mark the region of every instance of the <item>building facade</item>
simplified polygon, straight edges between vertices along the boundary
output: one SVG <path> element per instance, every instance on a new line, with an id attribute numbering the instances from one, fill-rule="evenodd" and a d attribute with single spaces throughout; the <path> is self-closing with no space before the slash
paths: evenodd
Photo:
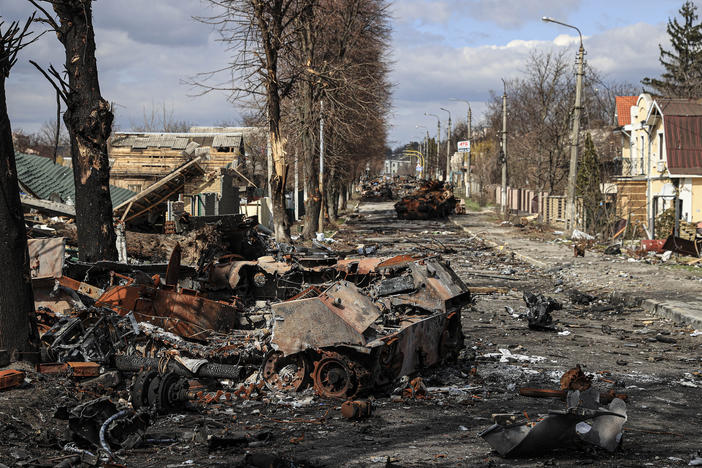
<path id="1" fill-rule="evenodd" d="M 622 137 L 622 172 L 616 181 L 619 212 L 633 222 L 643 224 L 649 233 L 653 232 L 656 217 L 673 206 L 677 198 L 680 219 L 689 222 L 702 221 L 702 104 L 695 100 L 655 98 L 645 93 L 638 96 L 635 103 L 629 107 L 629 115 L 622 117 L 623 110 L 617 101 L 619 127 Z"/>

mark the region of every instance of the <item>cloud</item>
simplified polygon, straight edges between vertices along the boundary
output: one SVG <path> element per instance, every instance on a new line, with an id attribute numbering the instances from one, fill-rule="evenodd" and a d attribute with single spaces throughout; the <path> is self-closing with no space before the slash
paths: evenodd
<path id="1" fill-rule="evenodd" d="M 516 29 L 527 23 L 536 21 L 542 16 L 552 16 L 567 20 L 568 14 L 576 10 L 581 5 L 581 0 L 443 0 L 439 1 L 417 0 L 405 0 L 394 5 L 395 18 L 401 23 L 430 24 L 443 24 L 453 20 L 461 21 L 462 18 L 469 18 L 483 22 L 491 23 L 503 29 Z"/>
<path id="2" fill-rule="evenodd" d="M 582 0 L 403 0 L 393 3 L 392 80 L 395 84 L 390 140 L 403 141 L 423 131 L 414 127 L 423 122 L 435 133 L 435 122 L 422 116 L 427 111 L 445 115 L 438 107 L 450 109 L 455 119 L 465 119 L 466 104 L 449 101 L 452 96 L 472 102 L 474 123 L 479 120 L 492 90 L 501 90 L 500 78 L 515 78 L 521 74 L 531 51 L 569 48 L 574 59 L 579 39 L 573 30 L 536 27 L 539 16 L 546 15 L 568 21 L 568 12 L 584 6 Z M 189 96 L 194 91 L 181 82 L 198 73 L 217 69 L 229 62 L 229 55 L 209 26 L 193 21 L 191 16 L 207 14 L 206 2 L 189 0 L 104 0 L 93 3 L 101 90 L 105 99 L 116 103 L 117 122 L 121 128 L 128 129 L 131 122 L 141 122 L 144 108 L 164 102 L 173 110 L 176 119 L 193 121 L 205 125 L 238 118 L 239 111 L 227 101 L 227 93 L 216 93 L 196 98 Z M 638 82 L 645 76 L 658 76 L 661 71 L 658 61 L 658 44 L 669 45 L 663 22 L 658 17 L 653 24 L 616 22 L 617 26 L 585 37 L 586 61 L 610 80 Z M 28 62 L 30 58 L 45 66 L 51 63 L 60 70 L 64 60 L 62 48 L 53 34 L 47 34 L 36 43 L 22 51 L 7 83 L 8 106 L 13 127 L 33 131 L 55 116 L 55 95 L 50 85 Z M 27 18 L 33 7 L 25 0 L 1 0 L 3 20 Z M 513 28 L 529 24 L 518 32 Z"/>
<path id="3" fill-rule="evenodd" d="M 564 47 L 570 49 L 574 60 L 580 40 L 577 35 L 560 34 L 551 40 L 512 40 L 502 45 L 484 45 L 473 47 L 458 47 L 438 42 L 425 45 L 408 45 L 395 43 L 395 64 L 391 80 L 397 84 L 394 94 L 395 100 L 395 110 L 393 118 L 392 140 L 405 141 L 416 132 L 415 126 L 425 111 L 439 113 L 439 107 L 445 107 L 461 116 L 465 115 L 465 104 L 449 102 L 449 98 L 455 97 L 482 104 L 473 107 L 474 122 L 481 118 L 481 110 L 485 110 L 490 90 L 501 90 L 501 78 L 509 79 L 521 76 L 530 52 L 537 50 L 558 50 Z M 587 62 L 608 80 L 627 81 L 636 84 L 645 76 L 658 76 L 661 72 L 658 60 L 658 43 L 667 44 L 667 36 L 663 26 L 637 23 L 609 30 L 584 38 Z M 442 114 L 442 122 L 447 117 Z"/>
<path id="4" fill-rule="evenodd" d="M 209 26 L 193 20 L 190 16 L 208 14 L 202 3 L 189 0 L 152 1 L 147 3 L 136 0 L 115 1 L 102 1 L 93 3 L 98 68 L 102 95 L 107 100 L 115 103 L 117 125 L 123 129 L 129 129 L 132 123 L 141 123 L 145 109 L 165 103 L 168 108 L 173 110 L 174 118 L 209 126 L 218 122 L 238 120 L 239 112 L 227 100 L 226 93 L 215 93 L 193 98 L 194 91 L 182 82 L 199 73 L 214 70 L 226 65 L 229 55 Z M 52 33 L 47 33 L 38 41 L 22 51 L 7 83 L 8 108 L 14 129 L 36 131 L 42 123 L 55 118 L 55 94 L 51 86 L 27 60 L 32 59 L 45 67 L 52 63 L 59 71 L 63 68 L 64 55 L 62 47 Z M 27 18 L 33 9 L 26 0 L 1 0 L 3 4 L 3 19 Z"/>

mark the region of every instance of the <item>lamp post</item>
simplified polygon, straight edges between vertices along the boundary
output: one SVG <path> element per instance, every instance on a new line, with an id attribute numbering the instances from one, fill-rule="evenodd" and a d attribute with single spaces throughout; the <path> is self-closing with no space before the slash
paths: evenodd
<path id="1" fill-rule="evenodd" d="M 451 126 L 452 128 L 451 119 L 451 112 L 441 106 L 440 109 L 448 113 L 449 117 L 448 116 L 447 137 L 447 143 L 446 162 L 446 166 L 444 178 L 444 181 L 449 182 L 450 174 L 450 162 L 451 156 L 450 158 L 451 140 Z"/>
<path id="2" fill-rule="evenodd" d="M 423 154 L 424 149 L 423 148 L 423 144 L 422 139 L 425 138 L 421 135 L 412 135 L 412 140 L 416 139 L 417 143 L 417 150 L 411 150 L 417 152 L 415 153 Z M 417 160 L 418 165 L 420 163 L 419 158 L 415 155 L 410 156 L 414 156 Z M 410 164 L 412 164 L 412 160 L 410 157 Z M 421 163 L 423 168 L 423 163 Z M 416 173 L 416 170 L 413 171 Z M 404 150 L 407 151 L 407 149 Z"/>
<path id="3" fill-rule="evenodd" d="M 440 144 L 440 119 L 438 115 L 430 113 L 425 112 L 424 115 L 427 116 L 432 116 L 436 118 L 437 120 L 437 139 L 436 160 L 436 166 L 434 169 L 436 173 L 438 179 L 438 164 L 439 160 Z"/>
<path id="4" fill-rule="evenodd" d="M 421 128 L 425 129 L 426 132 L 424 148 L 423 153 L 424 157 L 422 158 L 423 160 L 423 167 L 422 174 L 420 175 L 424 176 L 427 172 L 427 167 L 426 165 L 428 161 L 429 155 L 429 132 L 428 128 L 422 125 L 416 125 L 416 128 Z"/>
<path id="5" fill-rule="evenodd" d="M 464 160 L 466 167 L 466 174 L 464 182 L 466 193 L 466 197 L 470 199 L 471 193 L 471 183 L 472 143 L 472 113 L 470 103 L 469 101 L 455 98 L 450 98 L 450 100 L 455 101 L 462 102 L 468 105 L 467 118 L 467 141 L 469 141 L 469 150 L 467 156 Z"/>
<path id="6" fill-rule="evenodd" d="M 507 218 L 508 213 L 507 194 L 507 117 L 507 107 L 506 82 L 502 78 L 503 84 L 502 109 L 502 121 L 501 156 L 501 198 L 503 215 Z"/>
<path id="7" fill-rule="evenodd" d="M 576 27 L 549 17 L 542 17 L 542 21 L 549 22 L 557 24 L 574 29 L 579 33 L 580 44 L 577 61 L 576 84 L 576 91 L 571 138 L 571 148 L 570 163 L 567 190 L 566 230 L 571 232 L 577 225 L 575 202 L 575 189 L 577 173 L 579 142 L 579 129 L 581 109 L 581 101 L 583 74 L 584 50 L 581 31 Z"/>

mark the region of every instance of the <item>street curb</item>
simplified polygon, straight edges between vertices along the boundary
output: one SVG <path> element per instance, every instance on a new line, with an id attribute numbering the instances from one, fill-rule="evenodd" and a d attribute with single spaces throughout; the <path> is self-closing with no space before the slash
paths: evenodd
<path id="1" fill-rule="evenodd" d="M 662 302 L 654 300 L 626 295 L 641 303 L 641 307 L 647 312 L 678 322 L 688 323 L 698 329 L 702 329 L 702 312 L 695 313 L 690 310 L 690 304 L 672 301 Z M 477 234 L 471 231 L 457 222 L 453 219 L 449 218 L 454 225 L 460 228 L 465 232 L 480 239 L 492 248 L 501 249 L 509 252 L 518 258 L 536 267 L 548 269 L 549 265 L 512 249 L 504 244 L 500 244 Z M 702 303 L 698 308 L 693 310 L 702 310 Z"/>
<path id="2" fill-rule="evenodd" d="M 670 319 L 676 322 L 683 322 L 691 325 L 702 330 L 702 314 L 699 313 L 695 314 L 690 311 L 688 303 L 676 302 L 661 302 L 650 299 L 646 299 L 642 301 L 642 306 L 645 311 Z"/>

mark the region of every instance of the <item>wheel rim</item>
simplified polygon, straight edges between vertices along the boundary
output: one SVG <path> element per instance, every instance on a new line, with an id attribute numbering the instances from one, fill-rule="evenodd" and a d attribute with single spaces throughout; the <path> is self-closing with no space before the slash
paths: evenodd
<path id="1" fill-rule="evenodd" d="M 287 391 L 299 391 L 305 389 L 308 383 L 309 369 L 309 363 L 305 356 L 300 353 L 290 356 L 285 357 L 282 352 L 277 351 L 270 354 L 265 361 L 263 369 L 263 377 L 267 386 L 276 390 Z"/>
<path id="2" fill-rule="evenodd" d="M 357 391 L 357 385 L 355 373 L 351 369 L 344 358 L 334 353 L 334 355 L 325 357 L 316 363 L 314 377 L 314 387 L 318 394 L 328 397 L 335 398 L 345 398 L 352 397 Z"/>

